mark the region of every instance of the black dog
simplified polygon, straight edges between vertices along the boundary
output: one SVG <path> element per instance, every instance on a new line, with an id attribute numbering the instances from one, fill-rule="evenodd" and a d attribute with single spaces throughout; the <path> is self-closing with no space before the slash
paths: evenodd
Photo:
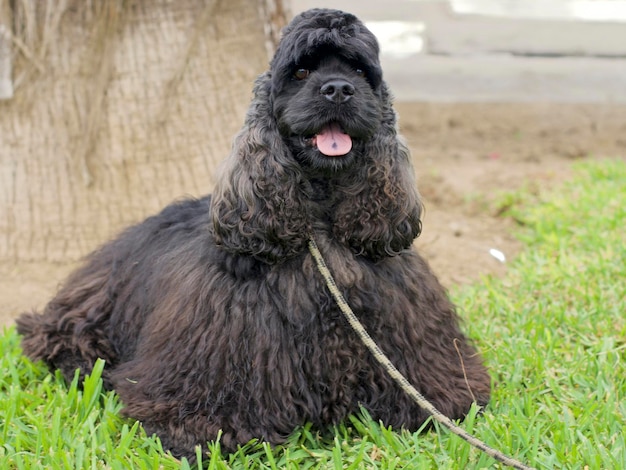
<path id="1" fill-rule="evenodd" d="M 23 314 L 17 321 L 25 353 L 72 377 L 76 368 L 88 374 L 97 358 L 105 358 L 104 384 L 120 393 L 127 415 L 142 421 L 148 433 L 156 433 L 175 456 L 192 456 L 196 445 L 204 445 L 222 430 L 222 444 L 228 451 L 256 437 L 277 444 L 307 420 L 320 428 L 339 422 L 364 405 L 374 418 L 394 427 L 418 428 L 427 417 L 386 374 L 345 322 L 307 250 L 307 240 L 313 235 L 349 304 L 373 337 L 400 370 L 438 409 L 451 418 L 463 418 L 474 400 L 485 405 L 490 395 L 490 378 L 477 353 L 460 330 L 454 308 L 428 266 L 409 246 L 420 231 L 420 202 L 407 149 L 397 134 L 396 119 L 379 63 L 377 40 L 355 16 L 334 10 L 312 10 L 297 16 L 285 30 L 269 71 L 258 78 L 251 107 L 212 197 L 177 203 L 127 231 L 89 256 L 82 268 L 75 272 L 41 314 Z"/>

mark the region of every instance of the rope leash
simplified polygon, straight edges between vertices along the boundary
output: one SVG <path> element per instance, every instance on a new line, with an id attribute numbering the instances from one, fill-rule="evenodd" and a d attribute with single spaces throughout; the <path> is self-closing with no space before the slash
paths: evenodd
<path id="1" fill-rule="evenodd" d="M 533 470 L 533 469 L 489 446 L 460 427 L 434 407 L 398 370 L 373 340 L 347 303 L 337 286 L 312 236 L 308 243 L 309 250 L 335 301 L 353 329 L 376 359 L 399 385 L 420 407 L 426 411 L 439 423 L 471 445 L 498 461 L 510 467 L 521 470 Z"/>

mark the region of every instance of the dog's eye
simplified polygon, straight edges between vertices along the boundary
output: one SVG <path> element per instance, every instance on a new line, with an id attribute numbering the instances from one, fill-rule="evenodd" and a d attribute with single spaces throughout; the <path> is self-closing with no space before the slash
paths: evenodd
<path id="1" fill-rule="evenodd" d="M 303 68 L 299 68 L 301 69 L 297 69 L 294 73 L 294 78 L 298 80 L 302 80 L 306 79 L 309 75 L 310 74 L 310 70 Z"/>
<path id="2" fill-rule="evenodd" d="M 367 75 L 366 74 L 364 70 L 359 68 L 356 68 L 355 71 L 355 73 L 359 76 L 363 78 Z"/>

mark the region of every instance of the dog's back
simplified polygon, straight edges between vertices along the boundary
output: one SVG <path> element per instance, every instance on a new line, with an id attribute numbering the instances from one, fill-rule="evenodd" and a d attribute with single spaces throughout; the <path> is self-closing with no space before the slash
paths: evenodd
<path id="1" fill-rule="evenodd" d="M 209 197 L 198 200 L 186 200 L 170 205 L 159 214 L 125 230 L 118 238 L 104 245 L 87 257 L 83 265 L 68 278 L 54 298 L 48 303 L 42 313 L 23 313 L 17 320 L 17 332 L 23 335 L 22 346 L 25 354 L 35 360 L 43 360 L 53 369 L 60 369 L 67 381 L 71 381 L 76 369 L 81 369 L 81 377 L 90 372 L 96 359 L 101 358 L 108 364 L 103 375 L 107 387 L 111 387 L 108 377 L 110 368 L 133 357 L 143 324 L 158 302 L 162 302 L 168 291 L 167 283 L 176 278 L 176 263 L 184 263 L 185 257 L 195 260 L 202 256 L 202 247 L 208 250 Z"/>

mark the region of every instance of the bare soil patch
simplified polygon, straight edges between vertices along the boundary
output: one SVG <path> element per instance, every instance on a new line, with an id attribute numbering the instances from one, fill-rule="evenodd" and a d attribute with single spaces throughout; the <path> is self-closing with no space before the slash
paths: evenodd
<path id="1" fill-rule="evenodd" d="M 573 161 L 591 158 L 626 158 L 626 107 L 609 105 L 511 104 L 431 104 L 399 103 L 397 107 L 403 132 L 412 150 L 420 189 L 426 204 L 423 233 L 416 245 L 427 258 L 446 286 L 471 282 L 487 274 L 500 275 L 505 272 L 508 263 L 522 248 L 515 235 L 514 221 L 501 215 L 497 202 L 504 192 L 516 190 L 523 186 L 533 191 L 557 186 L 570 176 Z M 503 263 L 490 254 L 490 249 L 497 249 L 506 256 L 507 262 Z"/>
<path id="2" fill-rule="evenodd" d="M 444 284 L 450 286 L 472 282 L 486 274 L 501 275 L 522 247 L 514 236 L 514 222 L 500 215 L 495 203 L 503 192 L 514 190 L 526 185 L 530 190 L 556 186 L 569 176 L 572 162 L 584 158 L 626 158 L 626 107 L 603 105 L 505 104 L 443 104 L 399 103 L 395 106 L 400 115 L 401 129 L 411 148 L 419 185 L 426 207 L 422 235 L 415 244 L 429 261 Z M 24 262 L 0 260 L 0 325 L 10 324 L 15 316 L 24 310 L 41 309 L 76 263 L 61 264 Z M 490 249 L 497 249 L 506 256 L 507 262 L 503 263 L 490 255 Z"/>

